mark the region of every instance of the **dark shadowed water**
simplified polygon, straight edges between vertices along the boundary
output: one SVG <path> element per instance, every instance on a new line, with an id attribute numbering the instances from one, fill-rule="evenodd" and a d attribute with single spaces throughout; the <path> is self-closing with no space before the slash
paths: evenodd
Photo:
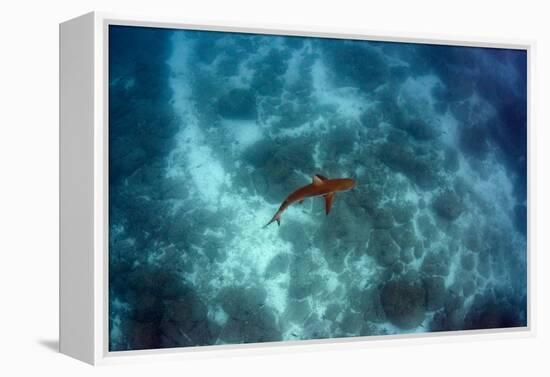
<path id="1" fill-rule="evenodd" d="M 525 51 L 244 34 L 110 26 L 109 79 L 109 346 L 111 351 L 190 346 L 527 326 L 526 236 L 527 96 Z M 325 216 L 323 199 L 313 198 L 292 206 L 282 215 L 280 228 L 275 223 L 262 230 L 288 193 L 311 182 L 314 173 L 334 178 L 356 178 L 355 189 L 336 194 L 331 214 Z"/>

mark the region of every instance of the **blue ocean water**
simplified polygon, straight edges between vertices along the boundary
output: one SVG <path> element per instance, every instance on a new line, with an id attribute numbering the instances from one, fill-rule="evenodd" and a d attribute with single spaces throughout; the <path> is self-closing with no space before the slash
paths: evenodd
<path id="1" fill-rule="evenodd" d="M 109 345 L 111 351 L 376 335 L 527 326 L 526 230 L 527 226 L 527 92 L 526 51 L 514 50 L 277 36 L 116 26 L 109 27 Z M 313 198 L 292 206 L 283 213 L 280 228 L 275 223 L 262 230 L 289 192 L 310 183 L 314 174 L 357 180 L 355 189 L 336 194 L 331 214 L 325 216 L 324 199 Z"/>

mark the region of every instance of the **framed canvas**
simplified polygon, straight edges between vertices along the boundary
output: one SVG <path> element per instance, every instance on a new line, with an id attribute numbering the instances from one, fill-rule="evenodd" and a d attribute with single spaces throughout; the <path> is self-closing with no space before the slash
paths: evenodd
<path id="1" fill-rule="evenodd" d="M 60 351 L 92 364 L 139 358 L 275 350 L 384 342 L 410 342 L 456 336 L 526 335 L 531 333 L 528 174 L 531 43 L 470 41 L 321 30 L 297 30 L 229 25 L 202 25 L 92 13 L 60 24 Z"/>

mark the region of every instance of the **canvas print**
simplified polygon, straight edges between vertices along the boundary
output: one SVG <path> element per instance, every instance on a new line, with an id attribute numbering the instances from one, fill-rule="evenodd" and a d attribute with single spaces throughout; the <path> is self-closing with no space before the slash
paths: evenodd
<path id="1" fill-rule="evenodd" d="M 170 29 L 111 25 L 109 29 L 108 75 L 109 119 L 109 351 L 358 337 L 527 326 L 527 52 L 523 50 Z"/>

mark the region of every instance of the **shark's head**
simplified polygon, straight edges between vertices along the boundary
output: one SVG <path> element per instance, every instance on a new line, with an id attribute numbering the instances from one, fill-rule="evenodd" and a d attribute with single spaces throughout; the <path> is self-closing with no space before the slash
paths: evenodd
<path id="1" fill-rule="evenodd" d="M 341 185 L 340 189 L 343 191 L 353 189 L 355 186 L 355 180 L 350 178 L 345 178 L 347 179 L 342 179 Z"/>

